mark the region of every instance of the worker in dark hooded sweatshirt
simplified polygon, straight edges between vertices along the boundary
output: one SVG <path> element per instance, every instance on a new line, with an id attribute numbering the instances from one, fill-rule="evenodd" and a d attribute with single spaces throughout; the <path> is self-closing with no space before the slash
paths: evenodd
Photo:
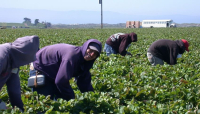
<path id="1" fill-rule="evenodd" d="M 35 55 L 39 48 L 39 37 L 37 36 L 24 36 L 26 37 L 17 38 L 14 42 L 10 43 L 1 44 L 0 47 L 0 89 L 6 84 L 10 102 L 13 107 L 16 106 L 22 111 L 24 110 L 23 105 L 23 103 L 21 99 L 21 94 L 19 73 L 19 67 L 30 63 L 34 61 L 36 57 Z M 1 100 L 0 101 L 0 109 L 6 109 L 5 103 Z"/>
<path id="2" fill-rule="evenodd" d="M 128 55 L 132 55 L 131 53 L 127 52 L 128 47 L 129 47 L 132 42 L 137 42 L 137 34 L 133 32 L 131 33 L 126 33 L 128 34 L 122 33 L 117 33 L 110 36 L 107 40 L 104 47 L 104 52 L 106 52 L 106 55 L 109 56 L 111 54 L 119 54 L 123 56 Z"/>
<path id="3" fill-rule="evenodd" d="M 95 39 L 91 39 L 87 41 L 81 46 L 77 46 L 61 43 L 63 44 L 57 44 L 46 46 L 39 50 L 36 55 L 36 62 L 35 60 L 30 68 L 30 77 L 36 75 L 36 72 L 45 76 L 45 83 L 43 86 L 33 87 L 33 91 L 37 91 L 37 93 L 42 94 L 46 96 L 50 95 L 52 100 L 57 100 L 58 98 L 62 98 L 65 100 L 75 99 L 75 95 L 69 81 L 71 78 L 75 77 L 77 85 L 79 89 L 82 93 L 85 92 L 93 91 L 93 88 L 91 84 L 91 75 L 89 70 L 92 68 L 93 64 L 95 61 L 100 55 L 102 47 L 101 42 Z"/>
<path id="4" fill-rule="evenodd" d="M 173 65 L 177 64 L 177 58 L 180 58 L 185 51 L 185 50 L 189 52 L 189 48 L 188 50 L 189 45 L 188 41 L 184 39 L 178 40 L 172 41 L 174 40 L 163 39 L 159 39 L 161 40 L 158 40 L 152 43 L 147 51 L 147 56 L 150 63 L 154 66 L 156 66 L 158 64 L 163 65 L 165 61 L 168 64 Z"/>

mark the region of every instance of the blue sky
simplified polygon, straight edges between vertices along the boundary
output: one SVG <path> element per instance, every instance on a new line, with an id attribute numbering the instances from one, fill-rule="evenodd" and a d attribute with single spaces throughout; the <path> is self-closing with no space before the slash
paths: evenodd
<path id="1" fill-rule="evenodd" d="M 104 12 L 108 11 L 113 12 L 124 14 L 133 15 L 153 16 L 162 15 L 179 15 L 196 16 L 200 17 L 200 12 L 199 14 L 200 9 L 199 4 L 200 6 L 200 0 L 103 0 L 103 10 Z M 0 8 L 14 8 L 28 10 L 26 9 L 33 10 L 41 10 L 62 11 L 74 11 L 78 10 L 91 11 L 96 11 L 100 12 L 101 10 L 101 5 L 99 4 L 99 0 L 35 0 L 31 1 L 23 0 L 1 0 L 0 4 Z M 1 23 L 1 19 L 0 17 L 0 21 Z"/>

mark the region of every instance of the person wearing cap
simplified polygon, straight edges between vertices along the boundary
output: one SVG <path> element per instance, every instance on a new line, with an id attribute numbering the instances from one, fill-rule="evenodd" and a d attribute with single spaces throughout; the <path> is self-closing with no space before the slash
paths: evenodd
<path id="1" fill-rule="evenodd" d="M 45 77 L 45 83 L 43 86 L 33 87 L 32 89 L 33 91 L 37 91 L 38 94 L 42 94 L 46 96 L 50 95 L 52 100 L 55 100 L 59 98 L 63 98 L 65 100 L 75 99 L 75 95 L 69 81 L 71 78 L 75 77 L 77 86 L 82 93 L 84 92 L 93 91 L 93 88 L 91 84 L 91 75 L 89 71 L 92 67 L 95 61 L 100 55 L 102 49 L 102 45 L 101 42 L 95 39 L 91 39 L 87 41 L 81 46 L 76 46 L 68 44 L 63 43 L 46 46 L 39 50 L 36 54 L 36 59 L 30 67 L 30 76 L 35 76 L 36 74 L 36 70 L 39 74 L 43 74 Z"/>
<path id="2" fill-rule="evenodd" d="M 147 57 L 150 63 L 154 66 L 156 66 L 158 64 L 163 65 L 165 61 L 168 64 L 173 65 L 177 64 L 177 58 L 180 58 L 181 56 L 185 51 L 185 50 L 189 52 L 189 48 L 188 50 L 189 45 L 188 41 L 184 39 L 178 40 L 172 41 L 174 40 L 163 39 L 161 39 L 156 41 L 151 44 L 147 51 Z"/>
<path id="3" fill-rule="evenodd" d="M 127 52 L 128 47 L 129 47 L 132 42 L 137 42 L 137 34 L 133 32 L 131 33 L 126 33 L 128 34 L 122 33 L 117 33 L 110 36 L 107 40 L 104 47 L 104 52 L 106 52 L 106 55 L 109 56 L 111 54 L 119 54 L 123 56 L 128 55 L 133 55 L 129 52 Z"/>
<path id="4" fill-rule="evenodd" d="M 23 66 L 28 64 L 34 61 L 36 56 L 35 55 L 39 48 L 39 37 L 35 35 L 31 36 L 26 36 L 18 38 L 13 42 L 11 43 L 5 43 L 0 45 L 0 91 L 5 84 L 7 87 L 7 91 L 9 96 L 9 100 L 11 104 L 13 107 L 17 106 L 22 111 L 24 111 L 23 104 L 21 97 L 21 91 L 20 82 L 19 71 L 20 66 Z M 0 110 L 3 109 L 5 110 L 6 108 L 5 104 L 0 98 Z"/>

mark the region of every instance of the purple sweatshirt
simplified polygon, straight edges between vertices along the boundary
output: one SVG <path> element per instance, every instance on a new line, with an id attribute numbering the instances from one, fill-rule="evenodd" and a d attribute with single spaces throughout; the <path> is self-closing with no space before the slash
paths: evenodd
<path id="1" fill-rule="evenodd" d="M 9 43 L 1 44 L 0 47 L 0 89 L 2 88 L 4 84 L 6 84 L 8 93 L 12 106 L 16 106 L 23 110 L 23 104 L 21 98 L 20 82 L 18 73 L 19 71 L 19 67 L 30 63 L 31 62 L 35 60 L 35 55 L 39 48 L 39 37 L 37 36 L 27 36 L 16 39 L 13 43 Z"/>
<path id="2" fill-rule="evenodd" d="M 37 52 L 36 57 L 37 60 L 33 62 L 34 68 L 39 71 L 46 75 L 46 77 L 51 79 L 56 82 L 55 83 L 62 96 L 63 99 L 67 100 L 75 98 L 74 92 L 70 85 L 69 80 L 74 76 L 77 80 L 77 84 L 81 92 L 93 91 L 93 88 L 91 84 L 91 75 L 89 71 L 93 65 L 93 64 L 95 60 L 90 61 L 86 61 L 84 60 L 84 56 L 88 47 L 89 43 L 94 42 L 100 45 L 100 46 L 102 50 L 102 47 L 101 42 L 95 39 L 91 39 L 87 41 L 81 46 L 76 46 L 68 44 L 56 44 L 48 46 L 47 46 L 43 48 Z"/>

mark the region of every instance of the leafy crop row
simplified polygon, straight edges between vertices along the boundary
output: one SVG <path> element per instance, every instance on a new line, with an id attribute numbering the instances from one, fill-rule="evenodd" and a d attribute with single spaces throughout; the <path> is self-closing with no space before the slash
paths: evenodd
<path id="1" fill-rule="evenodd" d="M 38 35 L 40 38 L 40 48 L 49 45 L 57 43 L 67 43 L 80 46 L 87 40 L 93 38 L 100 40 L 104 46 L 106 39 L 112 34 L 119 32 L 129 33 L 134 31 L 138 36 L 138 42 L 132 44 L 128 51 L 132 53 L 132 57 L 128 56 L 112 55 L 108 58 L 103 51 L 101 55 L 97 60 L 90 71 L 92 75 L 92 84 L 96 92 L 81 93 L 72 79 L 70 82 L 75 92 L 76 98 L 68 101 L 61 99 L 57 101 L 50 100 L 48 96 L 39 95 L 35 92 L 31 92 L 31 89 L 27 87 L 27 82 L 29 69 L 29 65 L 21 67 L 20 73 L 22 98 L 24 105 L 25 113 L 32 113 L 34 114 L 39 112 L 49 114 L 64 114 L 68 113 L 72 114 L 95 114 L 100 113 L 105 114 L 110 113 L 119 114 L 156 113 L 162 114 L 169 113 L 175 113 L 198 112 L 200 100 L 200 75 L 199 71 L 200 63 L 199 59 L 200 53 L 200 28 L 157 28 L 149 29 L 142 28 L 138 29 L 4 29 L 0 30 L 0 43 L 11 42 L 15 40 L 16 38 L 28 35 Z M 184 39 L 188 40 L 190 44 L 190 52 L 185 52 L 182 57 L 183 58 L 178 59 L 178 64 L 171 66 L 166 64 L 162 66 L 158 66 L 152 67 L 149 63 L 146 56 L 146 51 L 151 43 L 159 39 L 172 39 L 170 40 Z M 8 109 L 4 111 L 0 111 L 0 113 L 20 113 L 18 108 L 11 109 L 8 96 L 5 85 L 0 92 L 0 99 L 6 102 Z"/>

